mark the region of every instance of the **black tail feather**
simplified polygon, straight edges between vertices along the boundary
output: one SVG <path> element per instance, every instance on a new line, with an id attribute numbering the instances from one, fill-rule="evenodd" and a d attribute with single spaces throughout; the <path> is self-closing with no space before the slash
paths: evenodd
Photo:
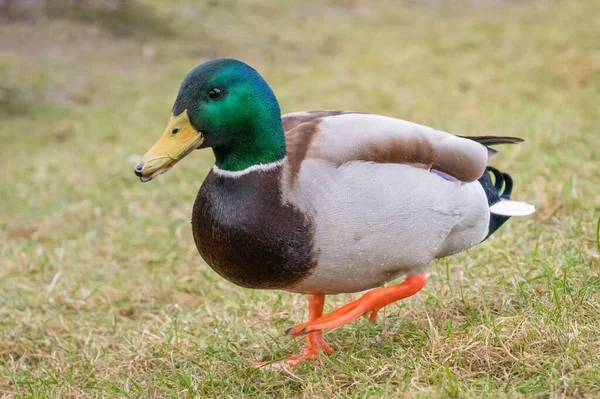
<path id="1" fill-rule="evenodd" d="M 494 167 L 488 166 L 483 174 L 478 181 L 482 186 L 488 199 L 488 204 L 490 207 L 503 199 L 510 199 L 513 186 L 513 181 L 510 175 L 501 172 Z M 488 234 L 483 241 L 484 241 L 508 220 L 511 217 L 502 215 L 490 214 L 490 220 Z M 494 175 L 494 182 L 492 182 L 491 175 Z"/>
<path id="2" fill-rule="evenodd" d="M 504 183 L 504 178 L 502 173 L 494 167 L 488 166 L 486 169 L 487 172 L 491 172 L 493 174 L 494 178 L 494 187 L 497 192 L 499 197 L 503 187 Z"/>
<path id="3" fill-rule="evenodd" d="M 505 199 L 509 200 L 511 197 L 513 185 L 513 181 L 511 176 L 503 172 L 503 176 L 505 181 L 505 187 L 503 192 L 500 197 L 504 199 Z"/>
<path id="4" fill-rule="evenodd" d="M 475 141 L 483 145 L 488 146 L 500 144 L 516 144 L 524 141 L 523 139 L 515 137 L 507 136 L 457 136 L 459 137 Z"/>

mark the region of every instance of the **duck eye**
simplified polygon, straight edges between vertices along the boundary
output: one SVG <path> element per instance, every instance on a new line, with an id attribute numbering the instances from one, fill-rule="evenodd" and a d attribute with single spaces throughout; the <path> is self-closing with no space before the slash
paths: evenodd
<path id="1" fill-rule="evenodd" d="M 172 129 L 171 134 L 174 135 L 178 133 L 179 131 L 179 127 L 176 127 Z"/>
<path id="2" fill-rule="evenodd" d="M 214 88 L 209 91 L 209 98 L 213 99 L 217 99 L 223 95 L 223 91 L 221 89 L 217 88 Z"/>

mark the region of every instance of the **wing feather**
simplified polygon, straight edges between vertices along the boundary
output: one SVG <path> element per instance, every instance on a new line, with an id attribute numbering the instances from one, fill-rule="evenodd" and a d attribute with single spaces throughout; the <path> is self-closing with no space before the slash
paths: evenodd
<path id="1" fill-rule="evenodd" d="M 475 181 L 483 174 L 489 159 L 497 151 L 487 146 L 495 144 L 514 144 L 523 140 L 518 138 L 494 136 L 457 136 L 414 123 L 398 119 L 378 115 L 353 113 L 346 111 L 310 111 L 283 115 L 282 119 L 286 133 L 286 146 L 292 174 L 299 172 L 303 159 L 319 158 L 327 160 L 337 165 L 352 161 L 366 161 L 380 163 L 391 163 L 408 164 L 416 167 L 439 170 L 465 182 Z"/>

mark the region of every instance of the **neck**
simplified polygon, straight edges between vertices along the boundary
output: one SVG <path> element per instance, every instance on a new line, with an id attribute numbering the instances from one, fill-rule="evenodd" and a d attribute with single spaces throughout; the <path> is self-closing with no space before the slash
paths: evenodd
<path id="1" fill-rule="evenodd" d="M 285 156 L 283 159 L 270 163 L 255 165 L 249 167 L 242 170 L 236 171 L 224 170 L 220 169 L 217 165 L 214 165 L 212 169 L 214 173 L 220 176 L 225 177 L 238 178 L 246 175 L 252 172 L 268 172 L 276 169 L 282 165 L 285 161 Z"/>
<path id="2" fill-rule="evenodd" d="M 240 131 L 236 132 L 228 132 L 232 136 L 238 138 L 234 143 L 212 148 L 216 159 L 215 165 L 221 170 L 234 172 L 244 170 L 254 166 L 269 164 L 282 160 L 285 156 L 286 152 L 285 147 L 285 138 L 280 116 L 277 111 L 277 117 L 273 116 L 269 117 L 269 113 L 263 114 L 262 118 L 255 115 L 245 119 L 250 122 L 240 127 Z"/>

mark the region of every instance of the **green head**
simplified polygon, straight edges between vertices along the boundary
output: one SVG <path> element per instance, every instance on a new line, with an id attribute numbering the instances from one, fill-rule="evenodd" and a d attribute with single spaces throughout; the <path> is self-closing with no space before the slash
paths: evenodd
<path id="1" fill-rule="evenodd" d="M 194 69 L 184 78 L 174 105 L 170 123 L 158 142 L 142 159 L 136 167 L 136 173 L 143 181 L 147 181 L 170 168 L 176 162 L 196 148 L 212 147 L 217 165 L 220 169 L 232 171 L 242 170 L 253 165 L 269 163 L 282 159 L 285 155 L 285 140 L 281 120 L 280 108 L 273 92 L 258 72 L 243 62 L 229 59 L 221 59 L 207 62 Z"/>

